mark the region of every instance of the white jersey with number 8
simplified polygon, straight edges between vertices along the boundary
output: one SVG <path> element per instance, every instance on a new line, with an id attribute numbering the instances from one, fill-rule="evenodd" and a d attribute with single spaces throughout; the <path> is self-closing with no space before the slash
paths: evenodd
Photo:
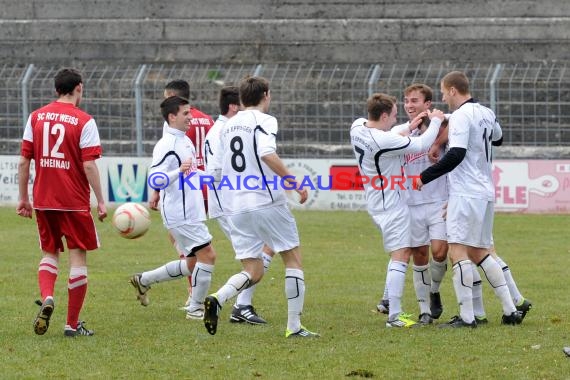
<path id="1" fill-rule="evenodd" d="M 260 157 L 276 152 L 276 136 L 278 129 L 277 120 L 272 116 L 256 110 L 247 110 L 239 112 L 227 122 L 221 134 L 221 141 L 223 154 L 222 167 L 222 177 L 218 186 L 222 194 L 222 206 L 226 215 L 232 215 L 266 208 L 286 203 L 287 199 L 281 183 L 281 178 L 274 173 L 263 161 Z"/>

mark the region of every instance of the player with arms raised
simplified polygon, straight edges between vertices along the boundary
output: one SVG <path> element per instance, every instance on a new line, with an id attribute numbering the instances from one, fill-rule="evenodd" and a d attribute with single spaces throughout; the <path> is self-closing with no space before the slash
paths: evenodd
<path id="1" fill-rule="evenodd" d="M 107 215 L 101 188 L 99 173 L 95 160 L 101 157 L 102 151 L 96 123 L 91 116 L 78 108 L 83 96 L 83 83 L 81 74 L 73 69 L 61 69 L 55 76 L 55 89 L 58 96 L 57 100 L 32 112 L 27 122 L 24 133 L 19 166 L 19 201 L 16 212 L 21 216 L 32 218 L 32 208 L 28 192 L 30 161 L 35 160 L 36 175 L 33 188 L 33 207 L 36 215 L 42 255 L 38 271 L 38 279 L 41 296 L 41 307 L 34 322 L 34 332 L 39 335 L 46 334 L 54 308 L 54 288 L 59 268 L 59 255 L 64 249 L 61 237 L 65 237 L 69 251 L 68 308 L 64 335 L 68 337 L 93 335 L 93 331 L 85 328 L 84 322 L 79 320 L 87 289 L 87 264 L 86 251 L 99 248 L 99 240 L 90 210 L 90 184 L 93 189 L 97 202 L 98 219 L 102 221 Z"/>
<path id="2" fill-rule="evenodd" d="M 367 179 L 364 183 L 368 211 L 376 225 L 382 233 L 385 251 L 389 253 L 391 258 L 387 278 L 390 311 L 386 327 L 411 327 L 417 324 L 402 313 L 401 305 L 406 273 L 411 252 L 411 235 L 409 209 L 405 199 L 403 184 L 399 185 L 393 182 L 398 178 L 405 182 L 403 175 L 404 155 L 426 151 L 435 139 L 445 115 L 439 110 L 423 112 L 411 122 L 412 128 L 416 128 L 422 121 L 422 117 L 427 116 L 431 119 L 430 127 L 419 137 L 404 137 L 390 130 L 396 122 L 397 110 L 395 97 L 378 93 L 371 96 L 367 102 L 368 119 L 360 118 L 354 121 L 350 129 L 351 142 L 362 176 Z"/>

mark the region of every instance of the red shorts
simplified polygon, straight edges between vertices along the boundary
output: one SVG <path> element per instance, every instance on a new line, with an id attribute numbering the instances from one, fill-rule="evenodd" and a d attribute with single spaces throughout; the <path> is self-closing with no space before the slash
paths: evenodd
<path id="1" fill-rule="evenodd" d="M 100 245 L 94 222 L 90 211 L 69 211 L 47 210 L 35 210 L 40 240 L 40 248 L 46 252 L 55 254 L 64 250 L 62 237 L 65 237 L 68 249 L 79 249 L 87 251 L 97 249 Z"/>

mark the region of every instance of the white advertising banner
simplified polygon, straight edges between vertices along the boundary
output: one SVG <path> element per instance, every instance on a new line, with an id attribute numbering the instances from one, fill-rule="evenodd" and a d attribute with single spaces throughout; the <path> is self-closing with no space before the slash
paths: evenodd
<path id="1" fill-rule="evenodd" d="M 570 160 L 499 160 L 493 163 L 493 175 L 496 187 L 496 211 L 503 212 L 544 213 L 570 213 Z M 294 209 L 328 210 L 366 210 L 366 204 L 362 184 L 359 178 L 359 171 L 353 159 L 285 159 L 285 163 L 295 177 L 309 192 L 308 201 L 303 205 L 299 204 L 295 193 L 290 193 L 290 204 Z M 121 157 L 104 157 L 97 162 L 100 171 L 102 187 L 106 201 L 111 203 L 136 202 L 148 202 L 148 194 L 152 191 L 147 182 L 147 176 L 151 158 Z M 0 156 L 0 205 L 16 205 L 18 196 L 18 166 L 19 156 Z M 30 196 L 34 177 L 33 168 L 30 180 Z"/>

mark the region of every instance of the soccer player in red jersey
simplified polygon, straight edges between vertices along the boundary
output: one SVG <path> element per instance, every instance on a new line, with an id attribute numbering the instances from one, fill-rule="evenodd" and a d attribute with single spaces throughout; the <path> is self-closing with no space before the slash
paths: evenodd
<path id="1" fill-rule="evenodd" d="M 101 187 L 99 173 L 95 160 L 101 157 L 102 151 L 96 123 L 91 116 L 78 108 L 83 96 L 83 82 L 81 74 L 73 69 L 62 69 L 55 76 L 55 89 L 58 96 L 57 100 L 32 112 L 25 127 L 19 165 L 19 200 L 17 208 L 18 216 L 32 218 L 32 207 L 36 215 L 42 258 L 39 264 L 38 279 L 42 299 L 41 307 L 34 322 L 34 332 L 40 336 L 46 333 L 54 307 L 54 288 L 58 273 L 59 254 L 64 250 L 62 236 L 66 239 L 70 257 L 70 270 L 68 282 L 68 310 L 64 335 L 69 337 L 93 335 L 93 331 L 85 328 L 84 322 L 79 320 L 87 289 L 87 265 L 86 252 L 99 248 L 99 241 L 90 209 L 90 185 L 97 200 L 98 219 L 103 221 L 107 214 Z M 29 171 L 32 158 L 35 162 L 35 178 L 33 188 L 33 207 L 28 194 Z"/>

